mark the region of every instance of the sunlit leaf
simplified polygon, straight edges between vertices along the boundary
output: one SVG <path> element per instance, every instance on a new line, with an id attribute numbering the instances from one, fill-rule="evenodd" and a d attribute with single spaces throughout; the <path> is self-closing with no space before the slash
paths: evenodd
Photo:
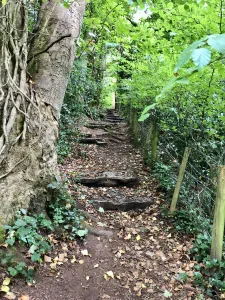
<path id="1" fill-rule="evenodd" d="M 139 117 L 138 121 L 143 121 L 147 119 L 150 115 L 148 112 L 147 114 L 143 114 Z"/>
<path id="2" fill-rule="evenodd" d="M 225 34 L 217 34 L 219 35 L 214 35 L 210 36 L 208 40 L 207 41 L 208 44 L 215 50 L 223 54 L 225 54 Z"/>
<path id="3" fill-rule="evenodd" d="M 2 285 L 1 287 L 1 291 L 7 293 L 10 291 L 10 288 L 7 286 Z"/>
<path id="4" fill-rule="evenodd" d="M 205 37 L 201 39 L 197 41 L 196 41 L 193 43 L 186 49 L 181 53 L 177 63 L 174 70 L 174 73 L 177 73 L 179 69 L 183 67 L 185 64 L 189 62 L 192 56 L 193 51 L 197 48 L 205 44 L 207 37 Z"/>
<path id="5" fill-rule="evenodd" d="M 211 51 L 209 49 L 203 48 L 198 48 L 200 49 L 195 49 L 192 54 L 191 57 L 194 63 L 198 69 L 199 71 L 209 64 L 209 63 L 211 59 Z"/>
<path id="6" fill-rule="evenodd" d="M 1 284 L 5 286 L 9 285 L 10 281 L 10 278 L 5 278 L 7 279 L 4 279 L 3 283 Z"/>

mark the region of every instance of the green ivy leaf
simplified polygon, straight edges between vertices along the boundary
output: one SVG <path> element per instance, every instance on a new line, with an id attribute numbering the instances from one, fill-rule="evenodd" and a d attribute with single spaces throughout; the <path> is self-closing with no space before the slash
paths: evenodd
<path id="1" fill-rule="evenodd" d="M 21 227 L 25 226 L 28 224 L 26 222 L 21 219 L 18 219 L 15 223 L 16 226 Z"/>
<path id="2" fill-rule="evenodd" d="M 207 42 L 208 44 L 209 45 L 215 50 L 223 54 L 225 54 L 225 34 L 217 34 L 219 35 L 214 35 L 210 36 Z"/>
<path id="3" fill-rule="evenodd" d="M 85 237 L 83 236 L 87 235 L 88 231 L 88 229 L 83 229 L 85 230 L 80 230 L 76 231 L 76 234 L 80 237 Z"/>
<path id="4" fill-rule="evenodd" d="M 194 63 L 198 69 L 199 71 L 209 64 L 209 63 L 211 59 L 211 51 L 209 49 L 203 48 L 198 48 L 200 49 L 195 49 L 192 54 L 191 57 Z"/>
<path id="5" fill-rule="evenodd" d="M 29 251 L 32 255 L 38 247 L 36 246 L 38 245 L 32 245 L 29 250 Z"/>
<path id="6" fill-rule="evenodd" d="M 13 236 L 12 238 L 8 238 L 6 241 L 7 244 L 11 246 L 15 243 L 15 239 Z"/>
<path id="7" fill-rule="evenodd" d="M 40 253 L 33 253 L 31 257 L 31 260 L 34 262 L 38 262 L 39 261 L 41 256 Z"/>
<path id="8" fill-rule="evenodd" d="M 11 276 L 15 276 L 19 273 L 18 272 L 15 268 L 9 267 L 8 270 Z"/>

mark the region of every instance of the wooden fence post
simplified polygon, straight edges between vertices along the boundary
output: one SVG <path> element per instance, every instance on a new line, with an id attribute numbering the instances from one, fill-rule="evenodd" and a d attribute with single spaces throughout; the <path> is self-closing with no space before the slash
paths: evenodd
<path id="1" fill-rule="evenodd" d="M 188 159 L 188 158 L 190 154 L 191 149 L 187 147 L 186 146 L 184 153 L 183 159 L 181 164 L 177 181 L 174 192 L 170 208 L 170 212 L 173 213 L 175 211 L 177 202 L 178 200 L 180 189 L 183 179 L 187 163 Z"/>
<path id="2" fill-rule="evenodd" d="M 210 188 L 214 191 L 216 191 L 217 183 L 218 176 L 217 175 L 217 170 L 218 172 L 216 165 L 211 165 L 210 168 Z"/>
<path id="3" fill-rule="evenodd" d="M 133 110 L 132 105 L 130 105 L 129 112 L 129 121 L 128 119 L 129 125 L 132 131 L 132 125 L 133 127 L 132 123 L 133 117 Z"/>
<path id="4" fill-rule="evenodd" d="M 144 145 L 144 151 L 143 156 L 144 154 L 144 160 L 147 160 L 148 156 L 149 149 L 151 144 L 152 133 L 153 129 L 152 123 L 150 123 L 147 130 L 146 139 Z"/>
<path id="5" fill-rule="evenodd" d="M 225 166 L 220 166 L 219 169 L 218 182 L 216 195 L 216 199 L 214 217 L 212 233 L 212 238 L 211 253 L 210 255 L 211 259 L 215 259 L 220 260 L 222 259 L 223 241 L 224 232 L 225 216 Z"/>
<path id="6" fill-rule="evenodd" d="M 134 143 L 136 146 L 138 139 L 138 120 L 137 113 L 137 109 L 134 109 L 133 112 L 132 119 L 133 117 L 132 122 L 132 131 L 133 135 Z"/>
<path id="7" fill-rule="evenodd" d="M 152 161 L 153 162 L 156 160 L 157 156 L 157 152 L 158 138 L 158 127 L 156 123 L 154 122 L 152 129 L 152 138 L 151 151 L 152 149 L 151 153 Z"/>

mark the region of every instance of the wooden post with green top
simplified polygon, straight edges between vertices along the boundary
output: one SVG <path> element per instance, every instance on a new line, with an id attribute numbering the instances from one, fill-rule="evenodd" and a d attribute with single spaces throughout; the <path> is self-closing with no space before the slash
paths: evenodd
<path id="1" fill-rule="evenodd" d="M 222 259 L 223 243 L 224 230 L 225 218 L 225 166 L 220 166 L 219 169 L 218 182 L 217 186 L 216 199 L 214 217 L 212 233 L 212 235 L 211 254 L 210 255 L 211 259 L 216 259 L 220 261 Z"/>
<path id="2" fill-rule="evenodd" d="M 154 122 L 152 128 L 152 137 L 151 150 L 151 154 L 152 162 L 156 161 L 157 156 L 157 152 L 158 138 L 158 127 L 156 122 Z"/>
<path id="3" fill-rule="evenodd" d="M 175 211 L 179 195 L 180 189 L 183 179 L 187 163 L 188 159 L 188 158 L 190 154 L 191 149 L 187 147 L 186 146 L 184 153 L 183 159 L 180 168 L 178 178 L 175 188 L 171 204 L 170 208 L 170 212 L 173 213 Z"/>

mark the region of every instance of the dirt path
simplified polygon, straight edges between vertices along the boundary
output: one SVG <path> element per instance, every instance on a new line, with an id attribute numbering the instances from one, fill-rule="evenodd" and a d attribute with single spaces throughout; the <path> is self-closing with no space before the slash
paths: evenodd
<path id="1" fill-rule="evenodd" d="M 41 266 L 35 278 L 36 282 L 35 286 L 30 287 L 20 282 L 15 286 L 13 291 L 19 295 L 29 295 L 29 300 L 93 300 L 108 299 L 113 300 L 144 299 L 197 299 L 197 291 L 187 281 L 184 285 L 177 276 L 181 271 L 186 272 L 189 276 L 193 275 L 193 264 L 187 255 L 192 242 L 187 238 L 182 240 L 164 221 L 161 217 L 160 211 L 163 204 L 163 197 L 156 190 L 154 180 L 149 181 L 149 171 L 143 168 L 141 155 L 130 143 L 127 124 L 121 122 L 113 125 L 113 130 L 93 129 L 86 128 L 86 132 L 103 137 L 107 141 L 107 145 L 88 144 L 75 144 L 73 153 L 61 167 L 61 172 L 66 174 L 69 180 L 69 185 L 72 195 L 78 199 L 78 206 L 87 211 L 98 221 L 90 225 L 99 226 L 100 236 L 89 234 L 84 243 L 71 242 L 67 244 L 58 243 L 50 255 L 56 262 L 54 266 L 47 262 Z M 110 179 L 105 186 L 88 186 L 75 183 L 76 179 L 86 175 L 93 177 L 105 171 L 125 173 L 132 172 L 139 180 L 139 184 L 125 186 L 121 184 L 115 187 L 115 182 Z M 94 201 L 104 202 L 125 199 L 151 199 L 152 205 L 142 210 L 138 209 L 126 211 L 108 211 L 102 212 L 93 206 Z M 113 236 L 109 238 L 101 235 L 101 230 L 113 231 Z"/>

